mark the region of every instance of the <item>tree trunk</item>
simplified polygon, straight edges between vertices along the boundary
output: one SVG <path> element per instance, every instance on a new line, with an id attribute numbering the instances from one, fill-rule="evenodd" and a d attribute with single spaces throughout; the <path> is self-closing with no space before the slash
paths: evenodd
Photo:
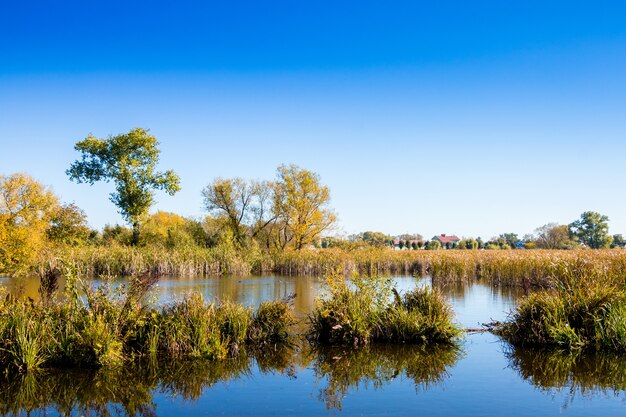
<path id="1" fill-rule="evenodd" d="M 133 226 L 132 237 L 131 245 L 133 246 L 137 246 L 139 242 L 140 229 L 140 225 L 139 222 L 135 221 L 132 226 Z"/>

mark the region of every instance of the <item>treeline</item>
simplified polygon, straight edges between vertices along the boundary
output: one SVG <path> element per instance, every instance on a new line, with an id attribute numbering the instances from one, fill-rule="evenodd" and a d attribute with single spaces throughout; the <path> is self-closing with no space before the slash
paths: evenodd
<path id="1" fill-rule="evenodd" d="M 156 138 L 140 128 L 104 139 L 89 136 L 74 146 L 81 156 L 66 171 L 70 180 L 91 185 L 100 181 L 112 182 L 115 187 L 110 199 L 128 225 L 106 225 L 103 230 L 93 230 L 88 225 L 85 212 L 72 203 L 64 203 L 48 188 L 23 172 L 0 177 L 0 273 L 11 275 L 29 272 L 56 257 L 68 256 L 69 249 L 89 247 L 102 248 L 101 253 L 82 251 L 78 256 L 90 271 L 127 270 L 137 273 L 132 265 L 148 265 L 159 272 L 241 273 L 285 269 L 286 252 L 312 248 L 336 248 L 352 251 L 367 248 L 414 250 L 460 249 L 558 249 L 624 247 L 626 242 L 621 235 L 608 235 L 608 217 L 594 212 L 586 212 L 577 220 L 568 225 L 548 224 L 521 238 L 516 233 L 506 233 L 484 242 L 481 238 L 464 238 L 454 241 L 426 240 L 419 234 L 392 236 L 380 232 L 368 231 L 344 238 L 328 236 L 337 218 L 330 205 L 330 191 L 315 173 L 294 165 L 280 165 L 275 179 L 258 181 L 239 178 L 215 178 L 201 191 L 206 217 L 190 218 L 167 212 L 150 213 L 157 189 L 172 195 L 180 190 L 180 180 L 174 171 L 157 172 L 160 152 Z M 143 248 L 137 253 L 117 249 L 126 247 Z M 121 268 L 111 264 L 129 259 L 129 264 Z M 152 262 L 156 257 L 167 258 L 167 262 Z"/>
<path id="2" fill-rule="evenodd" d="M 346 238 L 340 237 L 326 237 L 320 240 L 317 246 L 323 248 L 333 247 L 337 248 L 352 249 L 365 246 L 386 247 L 402 250 L 427 250 L 450 249 L 468 250 L 477 249 L 498 250 L 521 249 L 558 249 L 563 250 L 587 248 L 592 249 L 621 248 L 626 247 L 626 239 L 620 234 L 609 235 L 608 217 L 596 212 L 588 211 L 581 214 L 580 218 L 566 226 L 556 223 L 549 223 L 538 228 L 532 234 L 528 234 L 521 237 L 515 233 L 503 233 L 486 241 L 481 238 L 465 237 L 461 238 L 457 241 L 443 243 L 436 239 L 425 240 L 421 234 L 405 234 L 393 236 L 384 233 L 371 231 L 350 235 Z"/>
<path id="3" fill-rule="evenodd" d="M 156 189 L 174 195 L 180 188 L 179 179 L 173 171 L 157 172 L 156 168 L 160 153 L 156 138 L 143 129 L 134 129 L 128 133 L 102 139 L 90 136 L 76 144 L 75 149 L 81 153 L 81 158 L 73 163 L 67 171 L 69 178 L 80 183 L 94 184 L 99 181 L 114 182 L 115 188 L 110 199 L 129 226 L 107 224 L 101 232 L 88 228 L 85 213 L 74 204 L 65 204 L 45 186 L 26 174 L 19 173 L 0 177 L 0 273 L 17 274 L 31 269 L 45 249 L 91 246 L 111 247 L 120 246 L 147 247 L 155 249 L 174 249 L 185 252 L 212 249 L 212 253 L 204 253 L 203 258 L 258 258 L 257 254 L 309 247 L 335 222 L 336 216 L 329 206 L 330 190 L 320 183 L 319 175 L 295 165 L 283 165 L 278 168 L 276 179 L 272 181 L 216 178 L 202 190 L 207 215 L 203 218 L 187 218 L 174 213 L 158 212 L 150 215 Z"/>

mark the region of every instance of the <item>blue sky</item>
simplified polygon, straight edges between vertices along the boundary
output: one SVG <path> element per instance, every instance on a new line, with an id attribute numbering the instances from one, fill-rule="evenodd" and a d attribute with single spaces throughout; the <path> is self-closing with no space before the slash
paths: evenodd
<path id="1" fill-rule="evenodd" d="M 318 173 L 332 191 L 332 205 L 339 215 L 339 232 L 378 230 L 389 233 L 418 232 L 428 236 L 443 232 L 487 238 L 505 232 L 527 233 L 548 222 L 570 223 L 587 209 L 609 215 L 612 233 L 626 233 L 626 12 L 622 2 L 498 2 L 335 2 L 30 2 L 4 2 L 0 9 L 0 173 L 27 172 L 49 185 L 66 201 L 74 201 L 86 211 L 93 227 L 122 221 L 107 197 L 112 185 L 89 186 L 69 182 L 64 172 L 77 155 L 72 144 L 91 133 L 103 137 L 139 126 L 149 128 L 162 144 L 162 167 L 180 173 L 183 190 L 174 197 L 159 194 L 156 208 L 194 216 L 203 215 L 200 190 L 216 176 L 272 179 L 279 164 L 292 162 Z"/>

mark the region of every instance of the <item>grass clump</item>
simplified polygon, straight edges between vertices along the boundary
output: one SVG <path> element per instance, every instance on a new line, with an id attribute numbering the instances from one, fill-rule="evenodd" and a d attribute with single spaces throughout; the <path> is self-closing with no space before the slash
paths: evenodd
<path id="1" fill-rule="evenodd" d="M 508 322 L 502 325 L 499 332 L 507 341 L 516 346 L 533 346 L 552 347 L 567 350 L 582 350 L 626 352 L 626 291 L 598 276 L 582 276 L 580 269 L 566 267 L 560 276 L 560 283 L 556 289 L 533 293 L 522 300 Z"/>
<path id="2" fill-rule="evenodd" d="M 248 334 L 248 338 L 255 345 L 260 346 L 272 344 L 287 343 L 290 338 L 289 332 L 290 328 L 295 322 L 291 309 L 289 307 L 288 300 L 276 301 L 267 301 L 262 303 L 252 317 Z"/>
<path id="3" fill-rule="evenodd" d="M 452 322 L 453 312 L 440 293 L 430 288 L 417 288 L 401 297 L 393 287 L 390 280 L 355 276 L 348 282 L 340 274 L 332 274 L 327 278 L 328 294 L 316 300 L 315 308 L 310 318 L 311 326 L 308 338 L 319 344 L 334 345 L 346 345 L 363 346 L 375 341 L 384 342 L 402 342 L 422 344 L 438 343 L 451 344 L 461 335 L 460 329 Z"/>
<path id="4" fill-rule="evenodd" d="M 430 287 L 416 288 L 400 298 L 396 292 L 395 303 L 385 310 L 381 318 L 376 338 L 382 341 L 435 344 L 436 343 L 447 344 L 451 343 L 461 335 L 461 329 L 453 323 L 453 311 L 441 293 L 437 290 Z"/>

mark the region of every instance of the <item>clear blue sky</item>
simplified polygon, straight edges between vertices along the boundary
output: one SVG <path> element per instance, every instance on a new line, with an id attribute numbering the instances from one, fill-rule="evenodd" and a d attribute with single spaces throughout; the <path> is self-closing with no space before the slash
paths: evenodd
<path id="1" fill-rule="evenodd" d="M 0 8 L 0 173 L 27 172 L 49 185 L 66 201 L 74 201 L 86 211 L 93 227 L 122 221 L 107 196 L 112 185 L 89 186 L 69 182 L 64 172 L 77 155 L 72 144 L 91 133 L 102 137 L 138 127 L 150 128 L 162 144 L 162 167 L 180 173 L 183 189 L 175 198 L 159 194 L 156 208 L 194 216 L 203 215 L 200 190 L 216 176 L 272 179 L 279 164 L 292 162 L 318 173 L 330 188 L 342 231 L 349 233 L 373 229 L 389 233 L 419 232 L 428 237 L 440 232 L 488 238 L 503 232 L 527 233 L 547 222 L 570 223 L 587 209 L 609 215 L 612 233 L 626 232 L 626 3 L 617 1 L 491 1 L 387 2 L 318 0 L 271 2 L 48 1 L 4 2 Z"/>

